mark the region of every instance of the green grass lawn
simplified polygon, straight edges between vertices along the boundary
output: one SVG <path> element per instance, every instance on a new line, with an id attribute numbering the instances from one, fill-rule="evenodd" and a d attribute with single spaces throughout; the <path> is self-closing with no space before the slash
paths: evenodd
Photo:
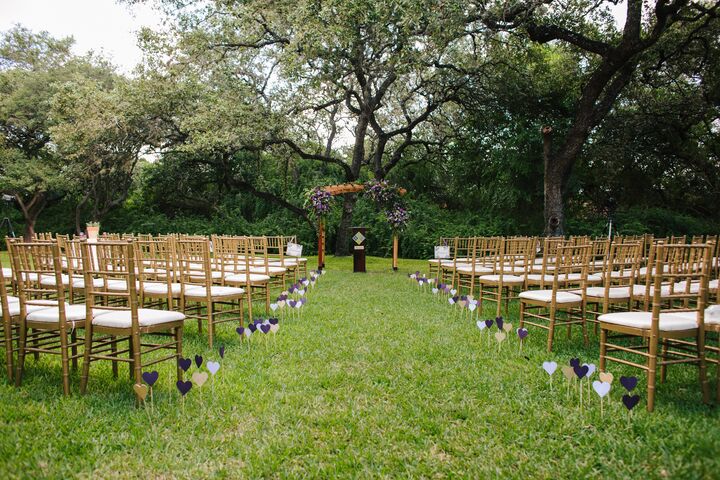
<path id="1" fill-rule="evenodd" d="M 223 324 L 217 344 L 226 344 L 226 355 L 214 384 L 192 389 L 183 403 L 174 385 L 174 365 L 162 364 L 154 395 L 154 412 L 134 408 L 132 386 L 125 367 L 116 381 L 107 362 L 93 364 L 88 395 L 78 395 L 79 374 L 72 375 L 73 397 L 62 397 L 59 361 L 28 359 L 25 383 L 19 390 L 3 382 L 0 386 L 0 478 L 266 478 L 305 477 L 418 478 L 720 478 L 720 418 L 717 408 L 702 406 L 695 368 L 673 367 L 666 383 L 659 386 L 655 413 L 645 412 L 646 381 L 641 375 L 637 391 L 643 399 L 630 416 L 621 402 L 620 375 L 639 372 L 611 365 L 616 379 L 601 419 L 598 396 L 591 391 L 590 401 L 581 412 L 576 393 L 566 398 L 565 380 L 557 370 L 552 391 L 541 363 L 552 359 L 563 365 L 576 355 L 584 362 L 598 363 L 597 336 L 591 335 L 590 347 L 583 347 L 578 331 L 570 341 L 562 331 L 552 355 L 545 353 L 546 336 L 532 329 L 520 355 L 515 334 L 499 348 L 468 319 L 453 318 L 451 308 L 409 282 L 406 272 L 426 268 L 426 262 L 402 261 L 399 273 L 390 272 L 388 259 L 369 258 L 367 274 L 351 274 L 352 260 L 328 258 L 328 271 L 309 298 L 302 318 L 283 322 L 275 340 L 266 343 L 257 334 L 249 346 L 241 343 L 231 324 Z M 200 354 L 207 360 L 219 360 L 218 352 L 207 349 L 206 337 L 197 335 L 197 325 L 187 322 L 184 357 Z M 517 325 L 517 309 L 513 309 L 507 319 Z"/>

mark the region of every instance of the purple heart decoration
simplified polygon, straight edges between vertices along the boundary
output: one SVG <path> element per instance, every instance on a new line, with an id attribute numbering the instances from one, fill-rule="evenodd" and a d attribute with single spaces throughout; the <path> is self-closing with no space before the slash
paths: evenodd
<path id="1" fill-rule="evenodd" d="M 271 325 L 275 325 L 279 323 L 279 319 L 277 318 L 271 318 L 268 320 Z"/>
<path id="2" fill-rule="evenodd" d="M 457 303 L 459 299 L 459 296 L 455 295 L 457 296 L 452 297 L 453 301 L 453 303 Z"/>
<path id="3" fill-rule="evenodd" d="M 487 328 L 489 328 L 493 325 L 494 321 L 492 320 L 485 320 L 485 324 Z"/>
<path id="4" fill-rule="evenodd" d="M 143 380 L 151 387 L 155 384 L 159 377 L 159 373 L 157 371 L 153 371 L 151 372 L 143 372 L 142 375 Z"/>
<path id="5" fill-rule="evenodd" d="M 225 350 L 225 346 L 223 344 L 219 349 L 219 354 L 222 359 L 224 359 Z"/>
<path id="6" fill-rule="evenodd" d="M 244 335 L 245 328 L 243 327 L 238 327 L 237 329 L 236 327 L 236 331 L 240 336 Z"/>
<path id="7" fill-rule="evenodd" d="M 177 388 L 182 395 L 183 396 L 184 396 L 189 392 L 192 387 L 192 383 L 191 381 L 187 381 L 183 382 L 182 380 L 178 380 L 176 383 Z"/>
<path id="8" fill-rule="evenodd" d="M 631 396 L 627 394 L 625 394 L 622 398 L 623 403 L 626 407 L 629 410 L 631 410 L 639 403 L 640 397 L 638 394 Z"/>
<path id="9" fill-rule="evenodd" d="M 572 358 L 569 363 L 570 366 L 574 367 L 578 367 L 580 366 L 580 362 L 579 358 Z"/>
<path id="10" fill-rule="evenodd" d="M 578 378 L 582 378 L 586 376 L 590 368 L 586 365 L 582 366 L 574 366 L 573 368 L 574 372 Z"/>
<path id="11" fill-rule="evenodd" d="M 305 297 L 302 298 L 298 301 L 303 305 L 307 302 L 307 298 Z"/>
<path id="12" fill-rule="evenodd" d="M 203 362 L 203 357 L 199 355 L 195 355 L 194 360 L 195 358 L 195 364 L 199 369 Z"/>
<path id="13" fill-rule="evenodd" d="M 187 358 L 179 358 L 178 360 L 178 364 L 183 371 L 187 372 L 190 367 L 192 363 L 191 359 Z"/>
<path id="14" fill-rule="evenodd" d="M 250 323 L 248 326 L 248 329 L 253 333 L 258 329 L 254 323 Z"/>
<path id="15" fill-rule="evenodd" d="M 520 340 L 524 340 L 529 334 L 529 332 L 527 329 L 523 328 L 519 328 L 517 331 L 517 334 Z"/>
<path id="16" fill-rule="evenodd" d="M 502 330 L 504 322 L 503 319 L 503 317 L 499 316 L 501 317 L 496 317 L 495 321 L 498 328 L 498 330 Z"/>
<path id="17" fill-rule="evenodd" d="M 296 306 L 297 302 L 294 300 L 290 300 L 289 299 L 288 304 L 291 308 L 294 308 Z"/>
<path id="18" fill-rule="evenodd" d="M 633 390 L 637 385 L 638 381 L 638 377 L 629 377 L 621 376 L 620 381 L 621 385 L 629 392 Z"/>
<path id="19" fill-rule="evenodd" d="M 269 333 L 271 326 L 268 324 L 263 324 L 260 326 L 260 330 L 265 334 Z"/>

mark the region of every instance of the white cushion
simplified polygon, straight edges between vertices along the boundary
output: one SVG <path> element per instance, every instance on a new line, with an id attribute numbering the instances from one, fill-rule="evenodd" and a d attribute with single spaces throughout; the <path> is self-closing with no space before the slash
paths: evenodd
<path id="1" fill-rule="evenodd" d="M 124 280 L 115 279 L 113 280 L 108 280 L 108 291 L 114 291 L 123 292 L 128 290 L 127 282 Z M 139 282 L 136 281 L 136 290 L 139 289 Z M 104 284 L 102 284 L 102 285 L 104 289 Z"/>
<path id="2" fill-rule="evenodd" d="M 225 281 L 229 283 L 247 283 L 248 279 L 246 274 L 242 273 L 238 274 L 233 274 L 225 276 Z M 265 282 L 270 280 L 270 276 L 260 274 L 250 273 L 249 275 L 249 279 L 251 283 L 256 282 Z"/>
<path id="3" fill-rule="evenodd" d="M 429 259 L 428 262 L 432 264 L 438 264 L 440 263 L 440 259 Z"/>
<path id="4" fill-rule="evenodd" d="M 205 273 L 201 271 L 190 271 L 189 274 L 191 281 L 201 281 L 205 279 Z M 222 278 L 225 273 L 221 271 L 214 270 L 210 272 L 210 276 L 213 280 Z"/>
<path id="5" fill-rule="evenodd" d="M 635 284 L 637 285 L 633 285 L 633 297 L 641 297 L 645 295 L 646 289 L 646 285 L 639 285 Z M 670 285 L 663 285 L 661 288 L 661 297 L 667 297 L 670 293 Z M 651 285 L 649 289 L 649 295 L 652 296 L 654 295 L 654 285 Z"/>
<path id="6" fill-rule="evenodd" d="M 48 275 L 43 274 L 41 277 L 40 284 L 44 286 L 56 286 L 56 278 L 54 274 L 46 274 Z M 69 285 L 70 283 L 69 276 L 65 274 L 61 274 L 61 281 L 63 285 Z"/>
<path id="7" fill-rule="evenodd" d="M 493 271 L 493 269 L 479 265 L 475 265 L 474 270 L 475 274 L 491 274 Z M 469 274 L 473 274 L 473 266 L 466 264 L 459 265 L 456 270 L 461 273 Z"/>
<path id="8" fill-rule="evenodd" d="M 652 325 L 652 312 L 620 312 L 600 315 L 597 319 L 601 322 L 641 329 L 650 329 Z M 661 313 L 659 320 L 659 329 L 663 331 L 670 331 L 689 330 L 697 327 L 697 321 L 695 312 L 689 312 L 694 314 L 690 316 L 679 313 Z"/>
<path id="9" fill-rule="evenodd" d="M 686 285 L 686 281 L 682 281 L 675 284 L 674 291 L 678 293 L 685 293 Z M 699 293 L 699 282 L 695 281 L 696 282 L 691 282 L 690 289 L 690 293 Z M 709 281 L 708 290 L 717 290 L 718 286 L 718 279 Z"/>
<path id="10" fill-rule="evenodd" d="M 544 282 L 548 283 L 552 283 L 554 279 L 554 275 L 549 275 L 533 274 L 529 274 L 525 277 L 530 281 L 539 282 L 544 278 Z"/>
<path id="11" fill-rule="evenodd" d="M 166 283 L 152 282 L 144 282 L 143 285 L 143 292 L 147 294 L 155 294 L 166 295 L 168 292 L 168 286 Z M 170 287 L 172 295 L 181 295 L 182 286 L 180 283 L 171 283 Z"/>
<path id="12" fill-rule="evenodd" d="M 519 298 L 542 302 L 551 303 L 552 299 L 552 290 L 530 290 L 519 293 Z M 567 303 L 582 302 L 582 296 L 568 292 L 562 291 L 558 291 L 556 295 L 556 303 Z"/>
<path id="13" fill-rule="evenodd" d="M 704 323 L 707 325 L 720 325 L 720 305 L 712 305 L 706 308 L 704 316 Z M 687 312 L 672 312 L 665 314 L 674 318 L 682 318 L 697 322 L 697 311 L 691 311 Z"/>
<path id="14" fill-rule="evenodd" d="M 286 268 L 282 267 L 267 266 L 267 273 L 274 274 L 286 273 Z M 251 267 L 250 270 L 251 273 L 265 274 L 266 272 L 266 268 L 264 267 Z"/>
<path id="15" fill-rule="evenodd" d="M 231 297 L 245 294 L 244 289 L 235 287 L 217 286 L 211 286 L 210 295 L 213 298 Z M 185 287 L 185 297 L 202 298 L 207 298 L 207 291 L 205 286 L 189 285 Z"/>
<path id="16" fill-rule="evenodd" d="M 634 276 L 634 272 L 629 269 L 627 269 L 622 271 L 618 270 L 612 271 L 610 273 L 610 277 L 613 278 L 629 278 Z"/>
<path id="17" fill-rule="evenodd" d="M 115 328 L 130 328 L 132 324 L 131 314 L 131 310 L 107 310 L 97 309 L 93 321 L 93 325 Z M 185 315 L 181 312 L 140 308 L 138 311 L 138 323 L 140 327 L 147 327 L 164 323 L 180 321 L 185 320 Z"/>
<path id="18" fill-rule="evenodd" d="M 5 278 L 12 278 L 13 274 L 12 269 L 7 267 L 3 267 L 2 269 L 2 273 Z"/>
<path id="19" fill-rule="evenodd" d="M 630 299 L 630 287 L 625 287 L 619 286 L 617 287 L 610 287 L 608 290 L 609 298 L 614 299 Z M 588 287 L 586 290 L 586 295 L 589 297 L 600 298 L 604 298 L 605 294 L 605 287 Z M 572 291 L 574 293 L 582 294 L 580 290 L 576 291 Z"/>
<path id="20" fill-rule="evenodd" d="M 85 287 L 85 283 L 84 278 L 80 278 L 73 281 L 73 285 L 72 283 L 73 288 L 82 289 L 86 288 Z M 100 288 L 104 288 L 104 283 L 103 279 L 99 279 L 95 278 L 92 281 L 94 287 L 100 289 Z M 124 286 L 124 281 L 123 284 Z"/>
<path id="21" fill-rule="evenodd" d="M 20 314 L 20 308 L 19 299 L 16 297 L 8 296 L 8 308 L 9 316 L 12 317 L 16 316 Z M 3 312 L 2 307 L 0 303 L 0 316 Z"/>
<path id="22" fill-rule="evenodd" d="M 504 274 L 502 277 L 502 282 L 508 284 L 524 284 L 524 279 L 520 277 L 508 274 Z M 484 281 L 499 283 L 502 275 L 484 275 L 479 277 L 481 283 Z"/>
<path id="23" fill-rule="evenodd" d="M 60 314 L 59 307 L 47 307 L 30 310 L 31 305 L 28 305 L 28 310 L 29 312 L 26 317 L 26 321 L 40 322 L 55 323 L 59 323 Z M 66 320 L 71 322 L 83 320 L 86 318 L 86 308 L 85 304 L 74 304 L 72 305 L 65 303 L 65 312 Z"/>

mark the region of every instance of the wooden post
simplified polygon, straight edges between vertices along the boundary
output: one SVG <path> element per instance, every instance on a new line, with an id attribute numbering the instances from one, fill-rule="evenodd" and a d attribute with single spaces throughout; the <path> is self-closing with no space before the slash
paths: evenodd
<path id="1" fill-rule="evenodd" d="M 392 267 L 394 271 L 398 271 L 398 249 L 399 249 L 398 245 L 399 241 L 397 233 L 393 233 L 393 250 Z"/>
<path id="2" fill-rule="evenodd" d="M 325 225 L 324 220 L 320 219 L 319 221 L 318 234 L 318 269 L 324 268 L 324 263 L 325 241 Z"/>

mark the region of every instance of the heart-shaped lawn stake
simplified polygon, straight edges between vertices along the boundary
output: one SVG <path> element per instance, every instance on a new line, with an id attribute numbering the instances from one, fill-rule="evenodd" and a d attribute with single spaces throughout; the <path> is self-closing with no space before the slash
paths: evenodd
<path id="1" fill-rule="evenodd" d="M 517 334 L 520 340 L 524 340 L 529 334 L 529 331 L 525 328 L 518 328 L 517 330 Z"/>
<path id="2" fill-rule="evenodd" d="M 493 320 L 485 320 L 484 322 L 487 328 L 491 328 L 494 322 Z"/>
<path id="3" fill-rule="evenodd" d="M 576 376 L 580 379 L 581 379 L 586 376 L 590 368 L 586 365 L 582 365 L 584 366 L 579 366 L 573 367 L 573 370 Z"/>
<path id="4" fill-rule="evenodd" d="M 583 366 L 587 366 L 588 368 L 588 372 L 586 376 L 589 378 L 590 377 L 591 377 L 596 370 L 596 366 L 594 364 L 590 364 L 584 363 Z"/>
<path id="5" fill-rule="evenodd" d="M 179 358 L 178 360 L 178 364 L 183 371 L 187 372 L 190 367 L 192 363 L 191 359 L 187 358 Z"/>
<path id="6" fill-rule="evenodd" d="M 206 365 L 209 372 L 214 376 L 220 368 L 220 363 L 212 361 L 208 361 Z"/>
<path id="7" fill-rule="evenodd" d="M 184 396 L 189 392 L 192 387 L 192 382 L 190 381 L 186 381 L 178 380 L 176 383 L 177 388 L 181 394 L 183 396 Z"/>
<path id="8" fill-rule="evenodd" d="M 265 334 L 269 333 L 271 326 L 268 324 L 261 324 L 260 327 L 261 331 Z"/>
<path id="9" fill-rule="evenodd" d="M 481 320 L 478 320 L 476 323 L 477 326 L 481 331 L 487 328 L 485 322 Z"/>
<path id="10" fill-rule="evenodd" d="M 273 324 L 270 324 L 270 330 L 272 333 L 276 333 L 279 329 L 279 324 L 277 323 Z"/>
<path id="11" fill-rule="evenodd" d="M 593 388 L 596 392 L 601 398 L 607 395 L 609 392 L 611 388 L 611 384 L 610 383 L 598 381 L 597 380 L 592 383 Z"/>
<path id="12" fill-rule="evenodd" d="M 468 304 L 467 299 L 463 300 L 462 299 L 458 301 L 458 305 L 459 304 L 461 308 L 465 308 Z"/>
<path id="13" fill-rule="evenodd" d="M 573 369 L 573 367 L 567 366 L 563 366 L 561 370 L 566 379 L 571 380 L 575 377 L 575 373 Z"/>
<path id="14" fill-rule="evenodd" d="M 495 321 L 497 326 L 498 330 L 502 330 L 504 322 L 503 317 L 496 317 Z"/>
<path id="15" fill-rule="evenodd" d="M 250 328 L 246 328 L 244 332 L 245 337 L 248 339 L 250 338 L 253 332 Z"/>
<path id="16" fill-rule="evenodd" d="M 157 371 L 153 371 L 151 372 L 143 372 L 142 375 L 143 380 L 151 387 L 155 384 L 159 377 L 159 373 Z"/>
<path id="17" fill-rule="evenodd" d="M 149 389 L 147 385 L 141 384 L 134 384 L 133 388 L 138 398 L 143 401 L 145 400 L 148 394 Z"/>
<path id="18" fill-rule="evenodd" d="M 289 299 L 288 304 L 291 308 L 295 308 L 297 304 L 298 303 L 294 300 L 290 300 Z"/>
<path id="19" fill-rule="evenodd" d="M 550 375 L 552 376 L 556 370 L 558 366 L 557 362 L 551 361 L 545 361 L 547 362 L 543 362 L 542 366 L 545 371 Z"/>
<path id="20" fill-rule="evenodd" d="M 225 350 L 225 346 L 223 345 L 221 345 L 220 349 L 219 347 L 219 352 L 221 359 L 224 359 Z"/>
<path id="21" fill-rule="evenodd" d="M 432 292 L 433 294 L 437 294 L 439 290 L 438 288 L 432 288 Z"/>
<path id="22" fill-rule="evenodd" d="M 450 297 L 452 298 L 448 298 L 448 301 L 450 305 L 456 304 L 455 303 L 455 297 Z"/>
<path id="23" fill-rule="evenodd" d="M 268 321 L 271 325 L 277 325 L 279 323 L 279 319 L 277 318 L 269 318 Z"/>
<path id="24" fill-rule="evenodd" d="M 199 372 L 197 371 L 192 374 L 192 380 L 198 387 L 202 387 L 209 377 L 207 372 Z"/>
<path id="25" fill-rule="evenodd" d="M 505 339 L 506 338 L 506 334 L 503 332 L 499 331 L 495 333 L 495 337 L 498 342 L 498 343 L 502 343 Z"/>
<path id="26" fill-rule="evenodd" d="M 450 292 L 450 294 L 454 296 L 457 292 L 457 290 L 455 289 L 451 289 Z"/>
<path id="27" fill-rule="evenodd" d="M 474 312 L 476 310 L 477 306 L 477 304 L 475 303 L 470 303 L 468 306 L 468 308 L 470 312 Z"/>
<path id="28" fill-rule="evenodd" d="M 599 374 L 599 378 L 601 382 L 610 383 L 611 385 L 614 379 L 614 375 L 608 372 L 600 372 Z"/>
<path id="29" fill-rule="evenodd" d="M 271 303 L 270 306 L 270 308 L 273 312 L 277 310 L 279 306 L 278 305 L 277 303 Z"/>
<path id="30" fill-rule="evenodd" d="M 627 394 L 625 394 L 622 398 L 623 403 L 626 407 L 628 410 L 632 410 L 638 403 L 640 399 L 640 396 L 636 394 L 636 395 L 631 396 Z"/>
<path id="31" fill-rule="evenodd" d="M 569 363 L 570 366 L 573 367 L 580 366 L 580 362 L 579 358 L 572 358 Z"/>
<path id="32" fill-rule="evenodd" d="M 203 361 L 203 357 L 199 355 L 195 355 L 194 360 L 195 358 L 195 363 L 198 368 L 202 365 Z"/>
<path id="33" fill-rule="evenodd" d="M 502 327 L 505 332 L 508 333 L 512 330 L 512 324 L 508 323 L 503 324 L 503 327 Z"/>
<path id="34" fill-rule="evenodd" d="M 238 334 L 238 335 L 243 336 L 245 332 L 245 328 L 243 327 L 238 327 L 237 326 L 236 331 Z"/>
<path id="35" fill-rule="evenodd" d="M 257 330 L 257 326 L 253 323 L 250 323 L 248 326 L 247 330 L 248 330 L 252 333 L 253 333 Z M 247 337 L 247 332 L 246 335 Z"/>
<path id="36" fill-rule="evenodd" d="M 623 387 L 629 392 L 633 390 L 637 385 L 638 381 L 638 377 L 629 377 L 621 376 L 620 378 L 620 382 Z"/>

